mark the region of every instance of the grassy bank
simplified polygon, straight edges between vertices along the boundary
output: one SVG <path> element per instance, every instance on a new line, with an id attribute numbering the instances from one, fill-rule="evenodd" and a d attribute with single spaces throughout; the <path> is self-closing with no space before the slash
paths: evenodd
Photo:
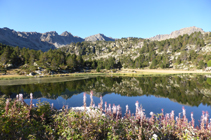
<path id="1" fill-rule="evenodd" d="M 13 75 L 0 75 L 0 80 L 6 80 L 23 79 L 38 78 L 42 78 L 59 77 L 66 77 L 64 76 L 78 77 L 97 76 L 127 76 L 132 77 L 149 76 L 160 76 L 167 75 L 184 74 L 211 74 L 211 72 L 197 71 L 189 71 L 179 70 L 161 69 L 149 69 L 145 70 L 139 69 L 124 69 L 119 71 L 113 72 L 111 71 L 113 70 L 102 70 L 102 72 L 97 72 L 94 70 L 89 71 L 91 72 L 73 73 L 59 74 L 47 75 L 41 76 L 37 75 L 33 76 Z"/>

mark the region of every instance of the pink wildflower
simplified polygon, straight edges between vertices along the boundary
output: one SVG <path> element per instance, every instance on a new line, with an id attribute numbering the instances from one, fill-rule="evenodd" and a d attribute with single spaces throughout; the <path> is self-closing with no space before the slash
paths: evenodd
<path id="1" fill-rule="evenodd" d="M 6 104 L 5 108 L 6 114 L 8 114 L 9 106 L 9 99 L 6 100 Z"/>
<path id="2" fill-rule="evenodd" d="M 90 94 L 91 104 L 90 102 L 90 107 L 92 107 L 93 101 L 93 91 L 91 91 Z"/>
<path id="3" fill-rule="evenodd" d="M 204 130 L 204 127 L 205 115 L 204 116 L 205 112 L 203 110 L 202 112 L 201 121 L 200 126 L 201 130 Z"/>
<path id="4" fill-rule="evenodd" d="M 30 93 L 30 98 L 32 101 L 33 97 L 33 93 Z"/>
<path id="5" fill-rule="evenodd" d="M 113 114 L 116 114 L 116 107 L 114 103 L 112 109 L 113 110 Z"/>
<path id="6" fill-rule="evenodd" d="M 184 116 L 186 116 L 186 112 L 184 106 L 182 107 L 183 115 Z"/>
<path id="7" fill-rule="evenodd" d="M 107 102 L 105 102 L 105 114 L 107 110 Z"/>
<path id="8" fill-rule="evenodd" d="M 52 102 L 51 107 L 52 110 L 54 105 L 54 104 Z"/>
<path id="9" fill-rule="evenodd" d="M 102 113 L 103 102 L 102 95 L 100 98 L 100 109 Z"/>
<path id="10" fill-rule="evenodd" d="M 194 123 L 193 112 L 191 112 L 191 122 L 193 129 L 194 127 Z"/>
<path id="11" fill-rule="evenodd" d="M 84 109 L 86 109 L 86 92 L 84 92 L 83 97 L 84 105 Z"/>
<path id="12" fill-rule="evenodd" d="M 170 116 L 171 120 L 174 120 L 174 111 L 172 109 L 172 113 L 171 111 Z"/>
<path id="13" fill-rule="evenodd" d="M 126 113 L 124 114 L 127 114 L 128 110 L 128 105 L 126 105 Z"/>
<path id="14" fill-rule="evenodd" d="M 109 104 L 108 111 L 109 114 L 111 114 L 111 104 Z"/>
<path id="15" fill-rule="evenodd" d="M 20 93 L 19 96 L 19 101 L 22 102 L 23 102 L 23 94 Z"/>
<path id="16" fill-rule="evenodd" d="M 136 108 L 136 118 L 140 117 L 138 116 L 139 114 L 138 115 L 139 107 L 139 102 L 137 100 L 135 104 Z"/>

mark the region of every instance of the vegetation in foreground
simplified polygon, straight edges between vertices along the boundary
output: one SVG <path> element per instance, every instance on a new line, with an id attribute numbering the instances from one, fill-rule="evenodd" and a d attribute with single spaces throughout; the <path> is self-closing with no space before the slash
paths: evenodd
<path id="1" fill-rule="evenodd" d="M 91 101 L 89 109 L 86 104 L 86 93 L 84 93 L 84 108 L 81 112 L 73 109 L 68 110 L 68 106 L 64 107 L 61 112 L 53 109 L 53 104 L 51 107 L 49 103 L 38 103 L 35 107 L 32 103 L 33 96 L 30 94 L 31 101 L 30 105 L 25 104 L 22 94 L 17 95 L 15 100 L 0 98 L 0 134 L 2 139 L 88 139 L 159 139 L 211 139 L 211 122 L 209 122 L 209 115 L 207 111 L 202 113 L 201 121 L 199 126 L 194 126 L 194 120 L 192 113 L 190 123 L 186 117 L 186 112 L 184 108 L 182 110 L 182 114 L 178 115 L 175 120 L 174 111 L 164 114 L 163 111 L 159 114 L 150 113 L 151 117 L 149 118 L 145 117 L 144 109 L 140 106 L 138 102 L 135 103 L 136 109 L 135 115 L 131 114 L 128 106 L 126 106 L 126 112 L 123 117 L 120 106 L 113 105 L 111 109 L 110 103 L 107 107 L 107 103 L 103 104 L 103 98 L 97 107 L 93 104 L 92 93 L 90 97 Z"/>

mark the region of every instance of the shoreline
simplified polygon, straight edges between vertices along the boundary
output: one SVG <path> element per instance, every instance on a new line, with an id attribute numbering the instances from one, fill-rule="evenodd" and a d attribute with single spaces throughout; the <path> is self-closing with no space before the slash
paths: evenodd
<path id="1" fill-rule="evenodd" d="M 95 70 L 91 70 L 91 72 L 84 72 L 66 73 L 62 74 L 44 75 L 45 76 L 37 75 L 33 76 L 21 75 L 14 74 L 0 75 L 0 81 L 3 80 L 8 80 L 23 79 L 40 78 L 46 78 L 61 77 L 70 76 L 74 77 L 85 76 L 111 76 L 109 75 L 118 76 L 136 76 L 153 75 L 163 75 L 180 74 L 211 74 L 211 72 L 208 72 L 200 70 L 188 70 L 190 71 L 184 70 L 183 70 L 165 69 L 123 69 L 116 72 L 112 72 L 112 70 L 108 70 L 105 72 L 96 72 Z"/>

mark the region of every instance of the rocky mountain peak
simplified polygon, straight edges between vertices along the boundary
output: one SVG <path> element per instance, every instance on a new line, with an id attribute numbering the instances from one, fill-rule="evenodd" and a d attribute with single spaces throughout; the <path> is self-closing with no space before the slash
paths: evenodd
<path id="1" fill-rule="evenodd" d="M 116 40 L 110 37 L 107 37 L 103 34 L 99 33 L 94 35 L 93 35 L 85 38 L 85 41 L 94 41 L 101 40 L 110 41 L 114 41 Z"/>
<path id="2" fill-rule="evenodd" d="M 66 31 L 62 33 L 61 36 L 71 36 L 73 35 L 69 32 Z"/>

